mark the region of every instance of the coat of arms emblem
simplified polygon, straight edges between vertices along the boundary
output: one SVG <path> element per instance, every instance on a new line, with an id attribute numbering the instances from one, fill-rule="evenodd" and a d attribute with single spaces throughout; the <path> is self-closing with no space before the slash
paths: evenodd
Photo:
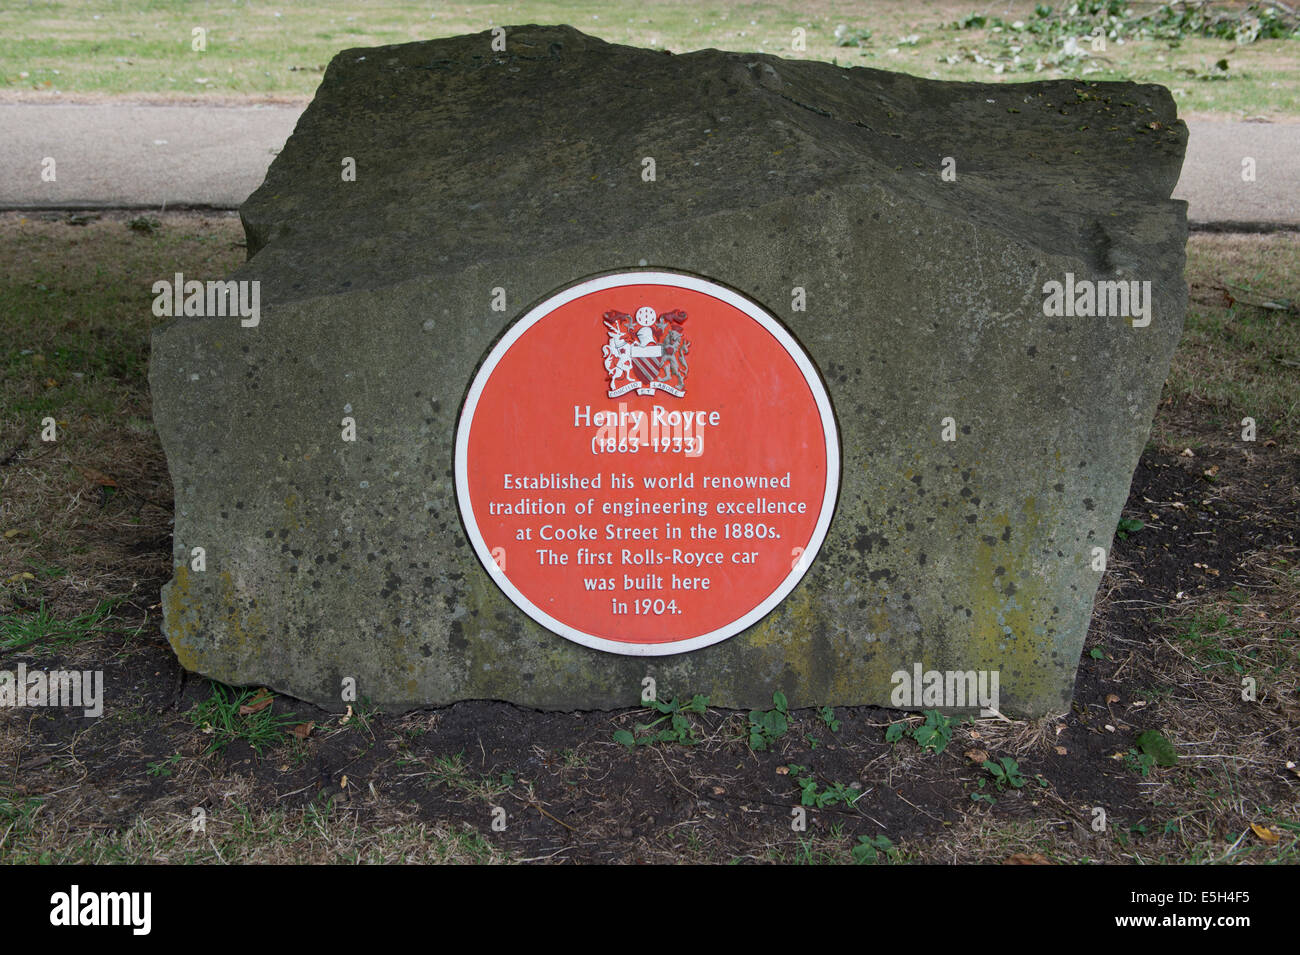
<path id="1" fill-rule="evenodd" d="M 602 318 L 609 337 L 602 350 L 609 388 L 608 397 L 614 398 L 635 390 L 642 395 L 653 395 L 657 390 L 683 398 L 688 367 L 686 358 L 691 344 L 682 331 L 688 315 L 680 309 L 657 314 L 649 305 L 637 309 L 635 316 L 616 311 L 607 311 Z"/>

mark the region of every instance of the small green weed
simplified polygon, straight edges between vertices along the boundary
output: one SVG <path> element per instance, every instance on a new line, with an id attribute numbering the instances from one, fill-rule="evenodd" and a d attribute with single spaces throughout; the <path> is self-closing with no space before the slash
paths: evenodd
<path id="1" fill-rule="evenodd" d="M 635 725 L 636 733 L 625 730 L 618 730 L 613 735 L 614 741 L 631 749 L 638 745 L 650 745 L 661 742 L 694 745 L 701 741 L 694 725 L 684 714 L 690 713 L 703 715 L 707 710 L 709 697 L 697 694 L 688 702 L 682 703 L 674 699 L 666 702 L 652 701 L 647 705 L 663 715 L 651 722 Z M 669 725 L 655 732 L 650 732 L 665 721 L 669 721 Z"/>
<path id="2" fill-rule="evenodd" d="M 838 733 L 842 723 L 835 717 L 833 708 L 829 706 L 823 706 L 818 711 L 818 715 L 829 729 L 834 733 Z"/>
<path id="3" fill-rule="evenodd" d="M 378 706 L 372 703 L 370 697 L 363 697 L 361 700 L 349 706 L 349 713 L 340 724 L 369 736 L 373 742 L 374 734 L 371 723 L 380 713 Z"/>
<path id="4" fill-rule="evenodd" d="M 1130 749 L 1125 755 L 1123 761 L 1124 767 L 1132 771 L 1138 772 L 1144 777 L 1148 776 L 1151 768 L 1155 763 L 1154 758 L 1136 749 Z"/>
<path id="5" fill-rule="evenodd" d="M 906 721 L 891 724 L 885 734 L 886 742 L 897 743 L 906 735 L 910 735 L 923 750 L 928 750 L 937 755 L 943 752 L 951 739 L 953 731 L 953 720 L 936 710 L 923 711 L 924 721 L 915 727 L 910 727 Z"/>
<path id="6" fill-rule="evenodd" d="M 987 760 L 982 763 L 983 768 L 987 770 L 992 777 L 994 783 L 999 791 L 1003 791 L 1008 788 L 1019 789 L 1026 785 L 1026 780 L 1020 771 L 1017 761 L 1008 757 L 1000 757 L 998 762 Z"/>
<path id="7" fill-rule="evenodd" d="M 84 640 L 101 633 L 121 632 L 120 628 L 107 625 L 118 599 L 103 600 L 94 608 L 65 621 L 56 620 L 42 601 L 34 613 L 0 614 L 0 650 L 13 651 L 30 647 L 51 647 Z"/>
<path id="8" fill-rule="evenodd" d="M 867 45 L 872 36 L 872 30 L 868 28 L 855 29 L 851 31 L 841 27 L 837 27 L 834 34 L 836 47 L 862 47 Z"/>
<path id="9" fill-rule="evenodd" d="M 436 780 L 450 788 L 460 790 L 471 796 L 486 800 L 498 797 L 512 788 L 517 780 L 513 772 L 503 772 L 494 777 L 490 776 L 478 776 L 472 773 L 466 763 L 463 750 L 453 755 L 433 758 L 430 770 Z"/>
<path id="10" fill-rule="evenodd" d="M 0 864 L 12 864 L 18 862 L 35 862 L 44 864 L 50 861 L 44 853 L 40 857 L 30 856 L 21 846 L 21 838 L 31 832 L 34 827 L 33 821 L 43 804 L 42 798 L 32 797 L 15 801 L 0 793 Z M 10 852 L 5 852 L 6 842 L 10 844 Z M 15 852 L 14 843 L 20 843 Z M 11 842 L 11 837 L 17 837 Z"/>
<path id="11" fill-rule="evenodd" d="M 807 767 L 797 764 L 788 764 L 786 768 L 800 790 L 800 804 L 807 807 L 824 808 L 843 803 L 851 808 L 862 795 L 861 790 L 855 789 L 842 783 L 835 783 L 821 790 L 815 778 L 808 773 Z"/>
<path id="12" fill-rule="evenodd" d="M 1253 666 L 1258 666 L 1257 652 L 1254 646 L 1244 652 L 1232 650 L 1232 643 L 1241 639 L 1244 635 L 1243 629 L 1236 625 L 1236 617 L 1240 615 L 1240 606 L 1232 613 L 1198 613 L 1185 623 L 1185 629 L 1175 633 L 1175 638 L 1188 646 L 1199 659 L 1209 662 L 1204 668 L 1226 665 L 1239 674 L 1244 674 Z"/>
<path id="13" fill-rule="evenodd" d="M 774 709 L 766 711 L 752 710 L 749 714 L 749 745 L 753 751 L 765 751 L 769 745 L 786 733 L 789 727 L 787 698 L 782 692 L 776 691 L 773 695 Z"/>
<path id="14" fill-rule="evenodd" d="M 853 846 L 850 851 L 852 858 L 856 864 L 875 864 L 883 861 L 887 863 L 897 861 L 899 855 L 899 851 L 889 838 L 883 835 L 878 835 L 874 837 L 859 836 L 857 845 Z"/>
<path id="15" fill-rule="evenodd" d="M 189 719 L 204 732 L 213 736 L 206 752 L 210 754 L 219 752 L 232 743 L 241 739 L 247 742 L 259 755 L 283 740 L 285 730 L 299 722 L 294 715 L 275 716 L 272 705 L 257 706 L 267 693 L 264 689 L 239 691 L 214 681 L 209 681 L 212 687 L 212 696 L 197 705 L 189 712 Z"/>
<path id="16" fill-rule="evenodd" d="M 784 865 L 834 865 L 842 862 L 842 852 L 835 851 L 822 847 L 818 847 L 814 840 L 800 838 L 792 856 L 778 848 L 769 849 L 769 856 L 774 862 Z"/>
<path id="17" fill-rule="evenodd" d="M 56 579 L 61 578 L 67 575 L 67 570 L 56 565 L 44 565 L 33 559 L 29 558 L 24 561 L 25 566 L 29 567 L 36 576 L 42 579 Z"/>
<path id="18" fill-rule="evenodd" d="M 560 751 L 558 755 L 566 769 L 572 769 L 581 768 L 587 766 L 590 762 L 589 758 L 582 754 L 578 751 L 570 748 Z"/>
<path id="19" fill-rule="evenodd" d="M 1115 536 L 1124 541 L 1131 534 L 1142 530 L 1145 526 L 1144 522 L 1139 519 L 1123 518 L 1119 521 Z"/>
<path id="20" fill-rule="evenodd" d="M 164 759 L 146 764 L 148 774 L 152 776 L 166 778 L 172 775 L 173 770 L 183 757 L 178 753 Z"/>
<path id="21" fill-rule="evenodd" d="M 1177 753 L 1173 745 L 1163 734 L 1155 730 L 1147 730 L 1136 736 L 1136 741 L 1140 750 L 1156 764 L 1163 767 L 1172 767 L 1177 765 L 1178 760 Z"/>

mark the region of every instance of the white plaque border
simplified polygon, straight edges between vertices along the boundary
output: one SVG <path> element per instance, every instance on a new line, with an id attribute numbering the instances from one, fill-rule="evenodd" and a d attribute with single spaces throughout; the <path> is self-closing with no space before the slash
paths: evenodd
<path id="1" fill-rule="evenodd" d="M 808 356 L 781 323 L 756 304 L 728 288 L 690 274 L 664 271 L 621 271 L 591 278 L 563 289 L 536 305 L 504 333 L 476 374 L 463 405 L 457 431 L 455 461 L 457 503 L 474 551 L 498 587 L 535 622 L 567 639 L 590 648 L 626 656 L 667 656 L 696 650 L 724 641 L 758 622 L 785 599 L 802 578 L 821 549 L 836 504 L 840 474 L 840 448 L 833 410 L 819 374 Z M 486 383 L 504 355 L 524 333 L 556 309 L 584 295 L 627 285 L 660 285 L 690 289 L 717 298 L 751 317 L 766 329 L 795 361 L 816 401 L 823 427 L 827 462 L 826 485 L 818 521 L 803 553 L 780 584 L 758 605 L 738 619 L 708 633 L 667 643 L 635 644 L 611 640 L 591 634 L 557 620 L 531 602 L 498 567 L 480 531 L 473 512 L 468 485 L 468 440 L 478 402 Z"/>

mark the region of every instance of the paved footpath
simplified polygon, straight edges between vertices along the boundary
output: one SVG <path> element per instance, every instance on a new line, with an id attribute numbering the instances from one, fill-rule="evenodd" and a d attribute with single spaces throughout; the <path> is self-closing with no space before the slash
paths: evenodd
<path id="1" fill-rule="evenodd" d="M 290 134 L 303 108 L 295 106 L 244 106 L 230 107 L 109 104 L 84 105 L 0 104 L 0 208 L 158 208 L 164 205 L 235 209 L 262 181 L 267 167 Z M 1246 232 L 1300 227 L 1300 124 L 1192 121 L 1184 170 L 1174 196 L 1189 201 L 1189 219 L 1194 227 L 1238 228 Z M 45 156 L 56 159 L 56 181 L 43 182 L 40 167 Z M 1254 159 L 1255 181 L 1242 180 L 1243 158 Z"/>

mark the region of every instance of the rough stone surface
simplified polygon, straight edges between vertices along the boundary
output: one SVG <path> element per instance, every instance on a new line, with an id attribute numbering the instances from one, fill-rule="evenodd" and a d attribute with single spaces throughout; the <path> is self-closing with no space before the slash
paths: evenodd
<path id="1" fill-rule="evenodd" d="M 706 692 L 716 706 L 763 706 L 782 688 L 793 705 L 887 703 L 896 669 L 1000 669 L 1003 711 L 1034 715 L 1067 708 L 1100 574 L 1090 567 L 1092 546 L 1109 547 L 1183 321 L 1185 204 L 1171 199 L 1187 136 L 1163 87 L 1066 81 L 999 85 L 939 83 L 891 73 L 709 50 L 679 56 L 609 44 L 565 27 L 510 27 L 506 52 L 491 51 L 491 34 L 340 52 L 267 178 L 242 209 L 251 258 L 233 277 L 261 280 L 261 325 L 243 329 L 236 318 L 179 318 L 155 332 L 151 373 L 155 414 L 175 485 L 175 577 L 164 589 L 165 631 L 185 667 L 234 684 L 260 684 L 337 708 L 342 678 L 356 677 L 360 694 L 389 709 L 486 697 L 546 708 L 603 708 L 635 704 L 643 675 L 656 675 L 661 697 Z M 503 596 L 473 555 L 458 516 L 453 479 L 454 428 L 472 374 L 500 333 L 533 302 L 586 275 L 641 265 L 694 272 L 735 287 L 785 321 L 823 372 L 843 437 L 842 487 L 823 552 L 794 592 L 760 624 L 719 645 L 672 658 L 625 658 L 580 647 L 537 626 Z M 1042 286 L 1070 272 L 1080 279 L 1149 279 L 1154 301 L 1148 328 L 1117 318 L 1045 318 Z M 362 429 L 356 445 L 339 442 L 339 421 L 349 406 Z M 808 311 L 790 312 L 791 287 L 807 288 Z M 206 572 L 186 569 L 191 547 L 206 548 Z M 490 309 L 492 287 L 507 289 L 509 311 Z M 958 441 L 941 441 L 942 417 L 956 418 Z M 641 181 L 643 156 L 656 158 L 657 182 Z M 342 158 L 356 159 L 357 181 L 341 181 Z M 957 181 L 940 179 L 945 156 L 955 157 Z"/>

